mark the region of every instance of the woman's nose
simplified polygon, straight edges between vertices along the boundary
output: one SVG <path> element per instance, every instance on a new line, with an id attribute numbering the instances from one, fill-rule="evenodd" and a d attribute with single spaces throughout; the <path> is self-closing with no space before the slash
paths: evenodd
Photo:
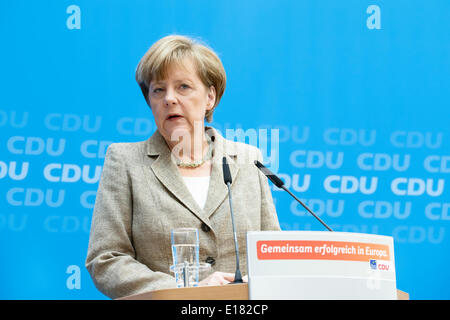
<path id="1" fill-rule="evenodd" d="M 173 89 L 168 88 L 167 90 L 166 88 L 166 94 L 164 98 L 164 101 L 167 106 L 172 105 L 177 103 L 177 101 L 175 93 Z"/>

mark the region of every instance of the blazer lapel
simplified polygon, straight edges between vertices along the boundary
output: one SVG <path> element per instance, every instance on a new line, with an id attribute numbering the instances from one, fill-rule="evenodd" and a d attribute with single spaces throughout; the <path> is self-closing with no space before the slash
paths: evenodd
<path id="1" fill-rule="evenodd" d="M 169 191 L 191 211 L 203 221 L 204 219 L 202 212 L 202 210 L 194 199 L 184 183 L 176 165 L 172 161 L 170 151 L 164 139 L 158 131 L 156 131 L 149 140 L 147 150 L 147 154 L 150 156 L 158 156 L 156 160 L 152 163 L 151 168 L 158 179 Z"/>
<path id="2" fill-rule="evenodd" d="M 226 139 L 225 139 L 212 128 L 207 127 L 207 132 L 214 141 L 214 152 L 212 160 L 212 168 L 210 181 L 206 204 L 203 210 L 206 217 L 210 217 L 228 195 L 228 189 L 224 182 L 222 165 L 224 155 L 227 159 L 229 165 L 232 178 L 232 184 L 233 184 L 238 173 L 239 168 L 236 162 L 236 151 L 233 144 L 228 143 Z"/>
<path id="3" fill-rule="evenodd" d="M 201 220 L 210 226 L 209 218 L 228 195 L 228 190 L 223 180 L 222 158 L 225 156 L 229 165 L 233 184 L 239 171 L 239 167 L 236 161 L 236 155 L 235 144 L 230 143 L 225 139 L 213 128 L 207 127 L 207 133 L 211 138 L 214 144 L 210 182 L 205 207 L 201 209 L 187 188 L 176 166 L 172 161 L 170 151 L 164 139 L 157 130 L 148 141 L 147 148 L 147 154 L 150 156 L 157 156 L 157 159 L 152 163 L 151 168 L 158 180 L 181 202 Z"/>

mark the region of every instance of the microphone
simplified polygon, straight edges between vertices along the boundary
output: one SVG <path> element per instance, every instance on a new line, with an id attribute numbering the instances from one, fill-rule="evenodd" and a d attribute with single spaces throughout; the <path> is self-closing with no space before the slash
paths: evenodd
<path id="1" fill-rule="evenodd" d="M 282 189 L 289 193 L 293 198 L 297 201 L 311 214 L 324 226 L 330 231 L 334 231 L 324 222 L 314 213 L 300 200 L 293 194 L 289 191 L 282 180 L 261 163 L 257 160 L 253 161 L 257 167 L 261 170 L 266 177 L 274 183 L 277 187 Z"/>
<path id="2" fill-rule="evenodd" d="M 226 157 L 223 157 L 223 169 L 224 183 L 227 185 L 229 198 L 229 204 L 230 208 L 232 225 L 234 236 L 235 249 L 236 261 L 236 268 L 234 281 L 230 284 L 239 283 L 243 283 L 242 276 L 240 271 L 239 258 L 239 253 L 237 237 L 234 221 L 234 215 L 232 207 L 232 202 L 231 191 L 230 187 L 232 182 L 232 179 L 229 167 L 227 162 Z"/>

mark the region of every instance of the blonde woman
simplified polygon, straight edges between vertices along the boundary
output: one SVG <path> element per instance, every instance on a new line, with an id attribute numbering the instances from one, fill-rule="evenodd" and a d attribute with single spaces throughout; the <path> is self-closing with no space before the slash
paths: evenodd
<path id="1" fill-rule="evenodd" d="M 177 287 L 169 269 L 172 261 L 170 230 L 174 228 L 193 227 L 198 229 L 200 242 L 199 259 L 212 265 L 212 274 L 198 285 L 221 285 L 234 281 L 235 261 L 234 246 L 227 189 L 223 181 L 222 168 L 222 157 L 226 157 L 232 174 L 233 207 L 238 238 L 242 272 L 246 274 L 246 232 L 258 230 L 280 230 L 276 212 L 267 180 L 253 164 L 254 159 L 263 160 L 260 151 L 253 146 L 226 140 L 213 128 L 205 126 L 205 121 L 210 122 L 224 92 L 226 84 L 225 70 L 216 53 L 205 45 L 186 36 L 170 35 L 155 42 L 137 65 L 136 79 L 153 114 L 157 129 L 148 140 L 135 143 L 113 143 L 108 149 L 97 194 L 91 229 L 86 266 L 97 288 L 107 296 L 115 298 L 160 289 Z"/>

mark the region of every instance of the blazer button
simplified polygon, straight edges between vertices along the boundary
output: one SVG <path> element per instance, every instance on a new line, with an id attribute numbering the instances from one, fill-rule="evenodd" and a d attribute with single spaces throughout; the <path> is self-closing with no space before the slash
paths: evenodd
<path id="1" fill-rule="evenodd" d="M 209 226 L 204 223 L 202 223 L 201 228 L 204 232 L 209 232 L 211 230 Z"/>
<path id="2" fill-rule="evenodd" d="M 215 259 L 211 257 L 207 257 L 205 261 L 205 262 L 210 264 L 213 265 L 215 264 Z"/>

